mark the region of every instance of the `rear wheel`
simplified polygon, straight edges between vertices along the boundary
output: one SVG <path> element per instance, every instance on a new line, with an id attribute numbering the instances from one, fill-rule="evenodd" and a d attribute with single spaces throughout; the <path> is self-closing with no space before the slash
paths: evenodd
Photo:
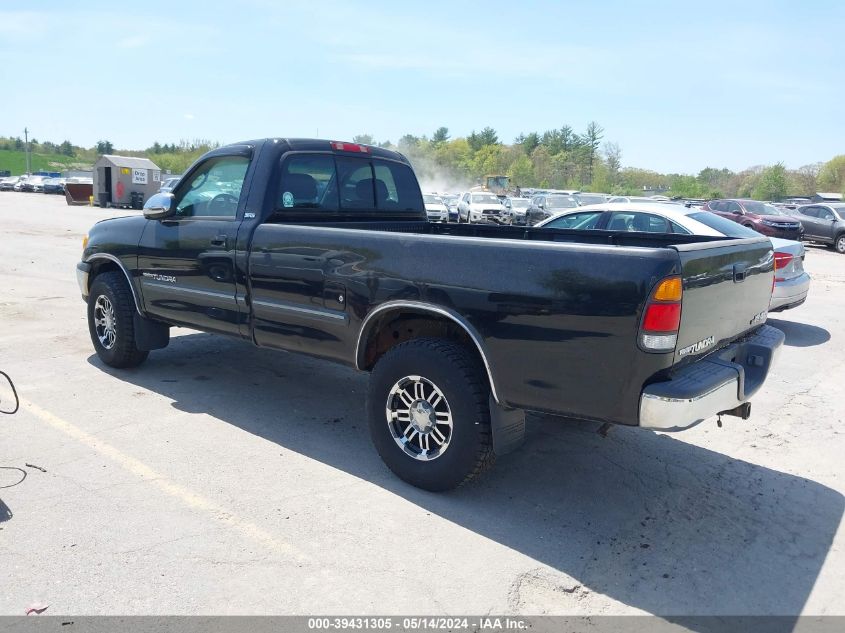
<path id="1" fill-rule="evenodd" d="M 117 368 L 126 368 L 138 366 L 148 357 L 149 352 L 138 350 L 135 344 L 134 321 L 135 304 L 125 278 L 120 272 L 110 271 L 97 276 L 91 286 L 88 302 L 88 320 L 90 336 L 98 357 L 107 365 Z"/>
<path id="2" fill-rule="evenodd" d="M 834 244 L 834 247 L 837 252 L 841 254 L 845 254 L 845 232 L 836 237 Z"/>
<path id="3" fill-rule="evenodd" d="M 370 378 L 367 403 L 371 438 L 382 460 L 399 477 L 412 485 L 431 491 L 442 491 L 454 488 L 478 475 L 492 465 L 494 458 L 490 431 L 489 386 L 477 361 L 467 349 L 453 342 L 441 339 L 422 338 L 405 342 L 388 351 L 377 363 Z"/>

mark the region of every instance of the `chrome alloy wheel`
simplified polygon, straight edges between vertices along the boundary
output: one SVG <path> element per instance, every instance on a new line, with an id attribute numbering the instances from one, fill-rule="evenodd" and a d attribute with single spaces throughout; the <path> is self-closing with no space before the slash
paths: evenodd
<path id="1" fill-rule="evenodd" d="M 406 376 L 395 383 L 388 395 L 386 405 L 386 417 L 389 429 L 396 444 L 409 456 L 421 461 L 431 461 L 441 456 L 448 448 L 452 435 L 453 426 L 451 409 L 441 390 L 432 381 L 420 376 Z"/>
<path id="2" fill-rule="evenodd" d="M 94 310 L 95 331 L 101 345 L 106 349 L 111 349 L 114 347 L 116 340 L 115 315 L 114 308 L 109 298 L 104 295 L 99 295 L 96 300 Z"/>
<path id="3" fill-rule="evenodd" d="M 836 250 L 841 253 L 845 253 L 845 235 L 838 237 L 836 244 Z"/>

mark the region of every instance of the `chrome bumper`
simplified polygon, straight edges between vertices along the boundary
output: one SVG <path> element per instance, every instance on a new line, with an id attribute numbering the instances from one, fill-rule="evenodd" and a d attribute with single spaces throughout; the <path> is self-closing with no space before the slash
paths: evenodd
<path id="1" fill-rule="evenodd" d="M 805 301 L 808 294 L 811 280 L 810 275 L 805 272 L 800 275 L 791 279 L 784 281 L 775 283 L 769 310 L 776 311 L 799 305 Z"/>
<path id="2" fill-rule="evenodd" d="M 719 413 L 731 410 L 748 401 L 762 385 L 784 341 L 784 334 L 775 328 L 764 325 L 752 334 L 681 369 L 668 381 L 648 385 L 643 391 L 640 401 L 639 421 L 641 427 L 663 431 L 676 431 L 683 430 Z"/>
<path id="3" fill-rule="evenodd" d="M 83 300 L 87 302 L 89 291 L 89 276 L 91 268 L 90 264 L 83 262 L 78 262 L 76 269 L 77 280 Z"/>

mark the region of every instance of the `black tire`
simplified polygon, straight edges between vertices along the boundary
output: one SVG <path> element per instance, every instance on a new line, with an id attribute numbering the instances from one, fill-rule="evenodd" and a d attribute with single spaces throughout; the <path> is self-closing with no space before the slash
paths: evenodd
<path id="1" fill-rule="evenodd" d="M 135 310 L 134 300 L 125 278 L 120 272 L 110 271 L 97 275 L 90 288 L 87 313 L 90 336 L 98 357 L 106 364 L 115 368 L 128 368 L 137 366 L 144 362 L 150 352 L 138 350 L 135 343 L 135 338 L 133 317 Z M 95 313 L 98 309 L 98 301 L 102 297 L 111 305 L 113 312 L 113 339 L 110 346 L 100 340 L 95 321 Z"/>
<path id="2" fill-rule="evenodd" d="M 495 458 L 492 447 L 489 406 L 489 384 L 476 358 L 464 347 L 448 340 L 433 338 L 421 338 L 405 342 L 388 351 L 376 364 L 369 381 L 367 405 L 371 437 L 376 449 L 384 462 L 397 476 L 416 487 L 435 492 L 450 490 L 472 479 L 492 466 Z M 407 454 L 394 437 L 386 415 L 391 391 L 403 378 L 410 376 L 419 376 L 437 386 L 445 398 L 452 420 L 449 439 L 446 447 L 439 456 L 428 461 L 421 461 Z"/>
<path id="3" fill-rule="evenodd" d="M 837 235 L 834 241 L 833 247 L 837 252 L 841 254 L 845 254 L 845 233 L 840 233 L 842 234 Z"/>

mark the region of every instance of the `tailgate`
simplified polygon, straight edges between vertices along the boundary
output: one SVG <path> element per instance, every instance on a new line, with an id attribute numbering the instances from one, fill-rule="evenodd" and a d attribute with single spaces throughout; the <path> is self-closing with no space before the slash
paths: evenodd
<path id="1" fill-rule="evenodd" d="M 678 342 L 675 350 L 674 365 L 681 365 L 723 346 L 764 322 L 771 297 L 774 272 L 773 248 L 769 238 L 757 238 L 739 239 L 705 243 L 678 245 L 674 247 L 680 254 L 683 283 L 683 297 Z"/>

